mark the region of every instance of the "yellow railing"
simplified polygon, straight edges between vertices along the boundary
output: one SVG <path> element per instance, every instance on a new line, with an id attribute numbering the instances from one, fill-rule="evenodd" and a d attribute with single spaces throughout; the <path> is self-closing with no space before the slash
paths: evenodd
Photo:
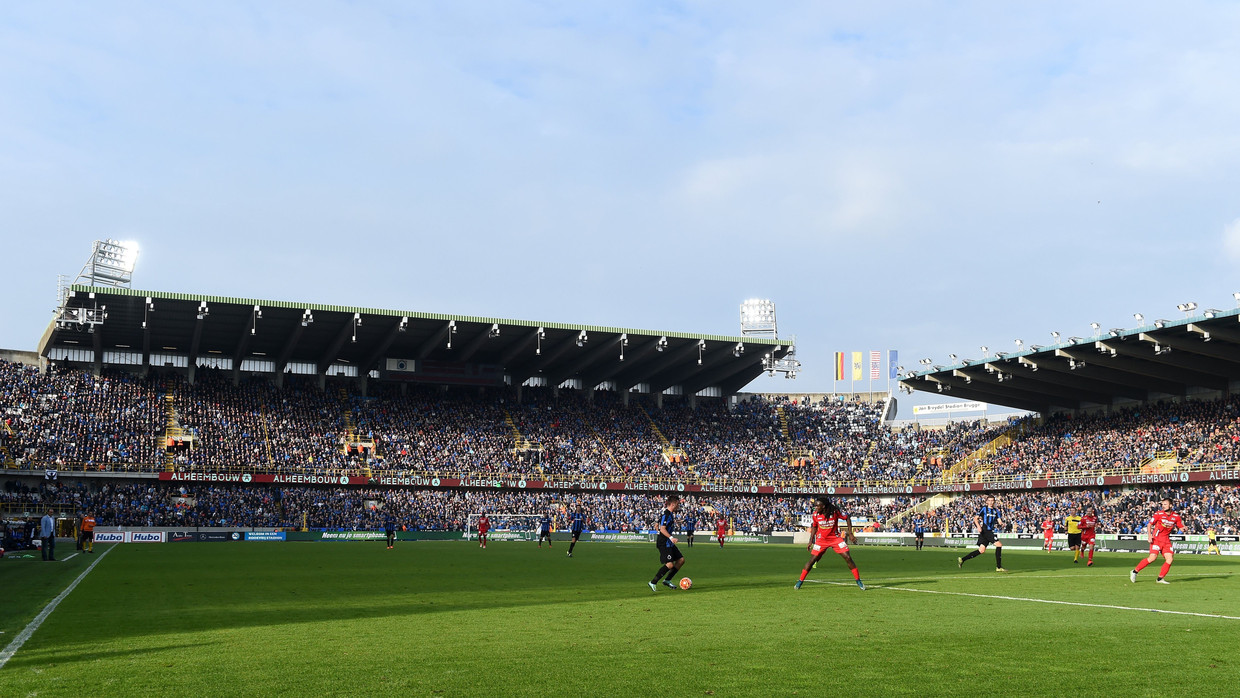
<path id="1" fill-rule="evenodd" d="M 962 476 L 966 476 L 979 465 L 985 464 L 986 460 L 1017 439 L 1024 431 L 1024 422 L 1010 428 L 988 443 L 958 461 L 942 473 L 941 478 L 942 482 L 955 482 L 961 480 Z"/>

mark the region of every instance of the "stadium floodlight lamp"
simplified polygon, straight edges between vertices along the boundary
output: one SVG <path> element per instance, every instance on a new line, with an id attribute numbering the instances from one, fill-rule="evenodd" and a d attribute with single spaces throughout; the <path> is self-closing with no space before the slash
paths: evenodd
<path id="1" fill-rule="evenodd" d="M 1023 347 L 1023 340 L 1018 338 L 1014 340 L 1015 345 L 1019 348 Z"/>
<path id="2" fill-rule="evenodd" d="M 1114 338 L 1115 337 L 1119 337 L 1122 332 L 1123 332 L 1123 328 L 1111 328 L 1108 332 L 1109 336 Z"/>
<path id="3" fill-rule="evenodd" d="M 764 336 L 772 339 L 777 337 L 776 309 L 774 302 L 768 299 L 747 299 L 740 305 L 740 323 L 742 336 Z"/>
<path id="4" fill-rule="evenodd" d="M 1222 311 L 1220 310 L 1211 308 L 1204 311 L 1204 315 L 1207 319 L 1211 319 L 1217 316 Z"/>
<path id="5" fill-rule="evenodd" d="M 1236 292 L 1232 294 L 1235 301 L 1236 301 L 1238 306 L 1240 306 L 1240 292 Z"/>
<path id="6" fill-rule="evenodd" d="M 361 325 L 361 318 L 359 313 L 355 313 L 352 321 L 353 325 L 352 340 L 351 338 L 352 343 L 357 343 L 357 327 Z"/>
<path id="7" fill-rule="evenodd" d="M 1155 342 L 1154 351 L 1155 355 L 1162 355 L 1171 352 L 1171 347 L 1161 345 L 1161 344 Z"/>
<path id="8" fill-rule="evenodd" d="M 451 350 L 452 346 L 452 339 L 457 331 L 456 323 L 455 320 L 450 320 L 448 324 L 447 330 L 447 337 L 446 348 Z"/>
<path id="9" fill-rule="evenodd" d="M 622 333 L 619 338 L 620 353 L 619 358 L 620 361 L 624 361 L 624 350 L 628 343 L 628 338 L 627 333 Z"/>
<path id="10" fill-rule="evenodd" d="M 146 309 L 153 312 L 154 308 L 153 298 L 148 296 L 145 300 Z"/>
<path id="11" fill-rule="evenodd" d="M 1043 347 L 1043 345 L 1031 344 L 1030 346 L 1031 350 L 1036 351 L 1040 351 Z"/>
<path id="12" fill-rule="evenodd" d="M 662 351 L 667 348 L 667 337 L 659 337 L 658 341 L 654 342 L 654 347 L 655 351 Z"/>
<path id="13" fill-rule="evenodd" d="M 924 358 L 919 360 L 919 363 L 923 365 L 928 365 L 932 364 L 932 359 L 928 358 Z"/>
<path id="14" fill-rule="evenodd" d="M 586 330 L 581 330 L 575 342 L 577 347 L 582 347 L 586 344 L 588 340 L 588 336 Z"/>
<path id="15" fill-rule="evenodd" d="M 500 328 L 497 323 L 493 323 L 491 327 L 488 331 L 488 338 L 493 339 L 500 336 Z"/>
<path id="16" fill-rule="evenodd" d="M 536 338 L 536 355 L 541 355 L 541 342 L 545 337 L 545 329 L 542 327 L 538 327 L 535 334 Z"/>
<path id="17" fill-rule="evenodd" d="M 1056 340 L 1057 344 L 1060 338 L 1060 333 L 1056 331 L 1053 331 L 1049 334 Z"/>
<path id="18" fill-rule="evenodd" d="M 1139 326 L 1144 326 L 1144 322 L 1145 320 L 1143 314 L 1139 313 L 1135 313 L 1134 318 Z"/>
<path id="19" fill-rule="evenodd" d="M 1168 321 L 1164 319 L 1159 319 L 1154 322 L 1155 327 L 1160 328 L 1165 327 Z"/>
<path id="20" fill-rule="evenodd" d="M 949 354 L 949 359 L 954 363 L 957 359 L 958 358 L 956 354 Z"/>
<path id="21" fill-rule="evenodd" d="M 906 369 L 902 366 L 897 366 L 896 368 L 897 374 L 903 373 Z"/>
<path id="22" fill-rule="evenodd" d="M 403 316 L 399 322 L 397 327 L 397 331 L 402 333 L 407 331 L 409 318 L 407 316 Z"/>
<path id="23" fill-rule="evenodd" d="M 314 318 L 312 313 L 310 309 L 303 309 L 303 315 L 301 319 L 301 325 L 304 327 L 308 326 L 314 322 Z"/>
<path id="24" fill-rule="evenodd" d="M 702 357 L 706 347 L 706 343 L 704 339 L 699 339 L 697 346 L 699 353 L 698 361 L 697 362 L 699 366 L 703 363 Z"/>
<path id="25" fill-rule="evenodd" d="M 200 301 L 200 304 L 197 310 L 196 316 L 198 320 L 202 320 L 209 316 L 209 309 L 205 301 Z"/>
<path id="26" fill-rule="evenodd" d="M 1093 331 L 1093 336 L 1096 338 L 1100 337 L 1101 333 L 1101 327 L 1100 323 L 1096 322 L 1091 322 L 1090 326 Z"/>
<path id="27" fill-rule="evenodd" d="M 1207 342 L 1211 341 L 1212 337 L 1210 333 L 1211 332 L 1203 332 L 1202 335 L 1202 340 L 1203 342 Z"/>
<path id="28" fill-rule="evenodd" d="M 995 356 L 1000 359 L 1005 359 L 1008 355 L 1008 353 L 1002 352 L 997 352 L 999 351 L 995 352 Z"/>
<path id="29" fill-rule="evenodd" d="M 1080 343 L 1083 339 L 1084 338 L 1074 336 L 1070 336 L 1069 341 L 1074 344 Z"/>
<path id="30" fill-rule="evenodd" d="M 981 352 L 982 350 L 983 358 L 985 358 L 988 356 L 989 348 L 986 346 L 981 346 L 980 348 Z"/>
<path id="31" fill-rule="evenodd" d="M 738 342 L 735 346 L 733 350 L 733 355 L 738 358 L 744 353 L 745 349 L 743 342 Z"/>
<path id="32" fill-rule="evenodd" d="M 1186 315 L 1194 310 L 1199 306 L 1194 302 L 1188 302 L 1186 303 L 1179 304 L 1175 307 L 1181 312 L 1184 312 Z"/>

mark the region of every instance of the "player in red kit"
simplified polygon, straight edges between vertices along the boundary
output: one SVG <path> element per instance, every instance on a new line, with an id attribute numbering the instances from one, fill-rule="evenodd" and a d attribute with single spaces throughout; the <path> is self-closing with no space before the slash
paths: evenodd
<path id="1" fill-rule="evenodd" d="M 809 572 L 828 550 L 832 550 L 842 557 L 850 569 L 858 587 L 864 591 L 865 587 L 860 578 L 859 570 L 850 556 L 848 542 L 855 542 L 851 518 L 842 512 L 826 497 L 819 499 L 812 520 L 810 530 L 811 542 L 808 548 L 812 556 L 803 569 L 795 588 L 800 589 Z M 839 521 L 846 522 L 846 531 L 843 538 L 839 533 Z"/>
<path id="2" fill-rule="evenodd" d="M 480 548 L 487 548 L 487 537 L 490 527 L 490 522 L 485 513 L 480 516 L 477 524 L 480 544 Z"/>
<path id="3" fill-rule="evenodd" d="M 717 521 L 717 539 L 720 547 L 724 547 L 725 538 L 727 531 L 727 524 L 725 519 L 721 517 Z"/>
<path id="4" fill-rule="evenodd" d="M 1053 540 L 1055 525 L 1054 521 L 1049 517 L 1042 522 L 1042 524 L 1044 539 L 1044 544 L 1043 548 L 1049 553 L 1052 552 L 1053 546 Z"/>
<path id="5" fill-rule="evenodd" d="M 1139 572 L 1154 561 L 1161 554 L 1165 561 L 1161 568 L 1157 581 L 1158 583 L 1169 584 L 1165 579 L 1173 560 L 1173 551 L 1170 535 L 1184 526 L 1181 517 L 1172 511 L 1172 501 L 1168 496 L 1161 499 L 1162 509 L 1154 514 L 1148 526 L 1150 545 L 1150 553 L 1147 558 L 1139 562 L 1135 569 L 1131 571 L 1130 581 L 1135 583 Z"/>
<path id="6" fill-rule="evenodd" d="M 1081 519 L 1079 526 L 1081 533 L 1081 540 L 1079 551 L 1083 553 L 1088 547 L 1088 553 L 1087 566 L 1092 566 L 1093 562 L 1093 558 L 1096 546 L 1096 532 L 1098 521 L 1096 514 L 1096 508 L 1091 507 L 1086 514 Z"/>

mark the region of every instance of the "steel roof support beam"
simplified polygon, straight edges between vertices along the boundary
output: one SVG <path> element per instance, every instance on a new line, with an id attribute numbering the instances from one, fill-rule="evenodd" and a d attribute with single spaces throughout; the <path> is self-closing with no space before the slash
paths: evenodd
<path id="1" fill-rule="evenodd" d="M 753 376 L 760 375 L 763 356 L 759 353 L 747 359 L 738 359 L 731 363 L 716 367 L 709 371 L 702 372 L 681 384 L 687 394 L 695 394 L 702 389 L 715 385 L 719 386 L 722 391 L 723 383 L 737 374 L 747 373 L 756 367 L 759 371 Z"/>
<path id="2" fill-rule="evenodd" d="M 375 348 L 363 361 L 358 367 L 358 378 L 363 379 L 367 377 L 370 371 L 375 369 L 378 363 L 400 334 L 404 322 L 404 318 L 396 318 L 392 326 Z"/>
<path id="3" fill-rule="evenodd" d="M 673 350 L 661 352 L 665 354 L 659 362 L 663 366 L 672 367 L 696 353 L 698 349 L 698 341 L 690 340 L 683 345 Z M 638 383 L 650 382 L 653 377 L 667 370 L 659 371 L 654 374 L 640 371 L 636 366 L 623 372 L 617 377 L 618 385 L 622 390 L 628 390 Z M 653 389 L 653 384 L 650 390 L 652 394 L 660 392 Z"/>
<path id="4" fill-rule="evenodd" d="M 288 336 L 275 362 L 275 374 L 278 376 L 284 372 L 296 348 L 300 338 L 306 326 L 299 323 L 294 326 L 293 330 Z M 237 357 L 235 366 L 239 366 L 241 357 Z"/>
<path id="5" fill-rule="evenodd" d="M 528 332 L 519 339 L 515 341 L 513 345 L 507 349 L 501 357 L 501 364 L 507 370 L 512 362 L 524 351 L 537 340 L 542 328 L 538 328 Z M 510 375 L 513 372 L 509 371 Z"/>
<path id="6" fill-rule="evenodd" d="M 616 352 L 617 362 L 620 337 L 617 335 L 599 342 L 598 345 L 588 350 L 582 355 L 561 368 L 549 378 L 549 384 L 558 385 L 567 379 L 574 377 L 580 372 L 597 362 L 611 352 Z M 583 387 L 587 390 L 593 389 L 594 385 L 585 386 L 583 381 Z"/>
<path id="7" fill-rule="evenodd" d="M 1044 383 L 1035 387 L 1028 386 L 1029 382 L 1038 382 L 1036 378 L 1029 378 L 1029 372 L 1011 373 L 1000 368 L 995 370 L 1012 378 L 999 382 L 997 374 L 982 370 L 983 366 L 973 366 L 973 372 L 957 369 L 952 370 L 953 376 L 983 383 L 992 386 L 999 386 L 999 393 L 1009 388 L 1026 390 L 1031 394 L 1042 394 L 1105 405 L 1111 404 L 1112 396 L 1105 392 L 1095 392 L 1080 386 L 1063 386 Z"/>
<path id="8" fill-rule="evenodd" d="M 1044 383 L 1072 388 L 1082 388 L 1096 393 L 1109 394 L 1113 397 L 1122 397 L 1142 401 L 1148 399 L 1149 394 L 1147 390 L 1132 387 L 1129 383 L 1110 382 L 1081 374 L 1094 367 L 1087 365 L 1085 369 L 1072 371 L 1061 362 L 1050 360 L 1032 360 L 1026 357 L 1019 357 L 1019 363 L 1024 367 L 1020 375 L 1036 383 Z M 1033 367 L 1037 368 L 1038 372 L 1032 371 Z"/>
<path id="9" fill-rule="evenodd" d="M 583 379 L 583 382 L 591 382 L 595 386 L 610 379 L 625 370 L 633 370 L 652 357 L 657 355 L 656 350 L 662 338 L 656 337 L 647 342 L 640 345 L 625 355 L 625 361 L 620 361 L 618 355 L 616 362 L 603 368 Z M 629 385 L 625 389 L 633 387 Z"/>
<path id="10" fill-rule="evenodd" d="M 440 343 L 445 341 L 449 333 L 455 326 L 454 321 L 447 321 L 428 339 L 416 350 L 416 359 L 426 359 Z"/>
<path id="11" fill-rule="evenodd" d="M 465 346 L 461 353 L 457 358 L 458 361 L 467 362 L 492 338 L 494 332 L 498 337 L 499 324 L 494 324 L 490 326 L 482 325 L 482 330 L 469 344 Z"/>
<path id="12" fill-rule="evenodd" d="M 1220 363 L 1207 359 L 1197 359 L 1173 355 L 1155 355 L 1153 347 L 1146 345 L 1133 345 L 1117 341 L 1098 341 L 1095 346 L 1113 351 L 1119 357 L 1108 360 L 1112 363 L 1127 359 L 1135 368 L 1122 368 L 1134 372 L 1153 371 L 1189 385 L 1222 390 L 1228 383 L 1226 374 L 1220 375 Z M 1206 370 L 1200 370 L 1195 367 L 1200 366 Z M 1104 355 L 1101 360 L 1107 360 Z"/>
<path id="13" fill-rule="evenodd" d="M 693 367 L 691 371 L 678 371 L 672 367 L 650 378 L 651 392 L 661 392 L 671 386 L 679 383 L 683 387 L 706 371 L 724 362 L 733 357 L 730 345 L 715 342 L 712 349 L 712 344 L 708 342 L 702 353 L 701 364 Z M 756 360 L 762 360 L 759 355 Z"/>
<path id="14" fill-rule="evenodd" d="M 325 376 L 328 369 L 337 356 L 344 343 L 349 340 L 354 329 L 354 318 L 350 315 L 343 323 L 328 349 L 324 352 L 316 363 L 316 374 L 321 377 Z"/>
<path id="15" fill-rule="evenodd" d="M 1029 393 L 1023 390 L 1009 389 L 1005 386 L 1001 392 L 992 391 L 990 385 L 966 385 L 962 379 L 941 377 L 929 375 L 926 377 L 928 383 L 940 383 L 951 390 L 942 393 L 951 397 L 963 397 L 977 400 L 992 404 L 998 404 L 1046 414 L 1052 406 L 1066 407 L 1074 410 L 1079 408 L 1079 402 L 1074 400 Z"/>
<path id="16" fill-rule="evenodd" d="M 1074 371 L 1068 364 L 1039 362 L 1039 366 L 1055 366 L 1054 370 L 1074 374 L 1079 374 L 1085 377 L 1131 387 L 1146 391 L 1151 391 L 1173 395 L 1184 395 L 1186 384 L 1154 373 L 1138 374 L 1123 368 L 1126 360 L 1113 358 L 1103 354 L 1056 349 L 1054 355 L 1059 358 L 1075 360 L 1081 366 Z"/>

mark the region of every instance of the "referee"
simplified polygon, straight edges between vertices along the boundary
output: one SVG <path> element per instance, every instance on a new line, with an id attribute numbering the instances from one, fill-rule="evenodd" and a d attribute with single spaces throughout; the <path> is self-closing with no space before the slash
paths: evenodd
<path id="1" fill-rule="evenodd" d="M 995 507 L 995 498 L 987 495 L 985 504 L 974 518 L 974 523 L 979 529 L 979 535 L 977 541 L 977 549 L 958 559 L 958 567 L 962 567 L 964 562 L 985 553 L 987 547 L 993 544 L 995 548 L 996 572 L 1006 572 L 1001 563 L 1002 545 L 997 536 L 1001 526 L 1001 511 Z"/>

